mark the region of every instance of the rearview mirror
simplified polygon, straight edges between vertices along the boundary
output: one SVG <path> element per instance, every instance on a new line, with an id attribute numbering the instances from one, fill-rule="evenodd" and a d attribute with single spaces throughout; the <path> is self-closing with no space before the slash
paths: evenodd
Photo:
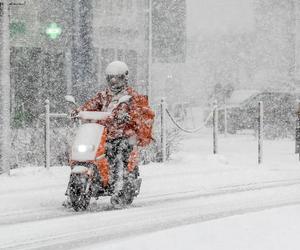
<path id="1" fill-rule="evenodd" d="M 75 105 L 77 105 L 75 101 L 75 98 L 74 97 L 70 95 L 66 95 L 65 98 L 65 100 Z"/>

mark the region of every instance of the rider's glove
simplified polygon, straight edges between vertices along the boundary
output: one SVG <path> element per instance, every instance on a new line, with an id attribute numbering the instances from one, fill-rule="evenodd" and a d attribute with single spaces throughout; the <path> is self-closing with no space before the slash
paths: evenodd
<path id="1" fill-rule="evenodd" d="M 128 123 L 131 119 L 130 115 L 126 112 L 119 112 L 116 116 L 117 123 L 120 124 L 124 123 Z"/>
<path id="2" fill-rule="evenodd" d="M 71 111 L 70 115 L 71 119 L 74 119 L 78 118 L 79 111 L 75 109 L 76 110 Z"/>

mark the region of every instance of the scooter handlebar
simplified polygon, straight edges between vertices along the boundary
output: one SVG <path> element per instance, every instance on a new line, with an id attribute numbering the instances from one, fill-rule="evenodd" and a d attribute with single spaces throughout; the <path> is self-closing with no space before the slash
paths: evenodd
<path id="1" fill-rule="evenodd" d="M 104 120 L 108 118 L 111 114 L 110 112 L 105 112 L 89 111 L 80 111 L 77 116 L 77 118 L 79 118 L 85 120 Z"/>

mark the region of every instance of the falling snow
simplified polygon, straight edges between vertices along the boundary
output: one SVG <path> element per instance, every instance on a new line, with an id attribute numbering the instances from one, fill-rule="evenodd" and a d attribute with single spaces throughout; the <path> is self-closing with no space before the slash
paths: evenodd
<path id="1" fill-rule="evenodd" d="M 152 133 L 152 144 L 139 148 L 139 163 L 146 173 L 145 178 L 156 187 L 147 186 L 144 190 L 148 196 L 159 196 L 160 185 L 176 186 L 177 199 L 181 198 L 180 182 L 190 176 L 189 169 L 204 181 L 201 187 L 196 185 L 196 179 L 191 182 L 192 187 L 203 193 L 207 187 L 216 192 L 219 187 L 211 187 L 215 180 L 205 181 L 206 175 L 213 170 L 218 176 L 218 182 L 223 183 L 222 169 L 217 166 L 227 167 L 226 161 L 234 155 L 234 164 L 228 160 L 230 168 L 234 173 L 234 179 L 239 174 L 243 176 L 243 167 L 255 167 L 256 171 L 251 180 L 241 178 L 239 183 L 254 181 L 262 176 L 272 179 L 275 169 L 292 168 L 296 178 L 299 174 L 297 167 L 298 159 L 295 153 L 300 153 L 300 52 L 300 2 L 291 0 L 112 0 L 0 0 L 0 199 L 6 192 L 11 193 L 20 191 L 23 187 L 18 181 L 19 175 L 26 188 L 48 189 L 39 182 L 36 186 L 30 186 L 31 174 L 38 172 L 46 183 L 62 188 L 68 178 L 65 171 L 63 180 L 59 178 L 55 184 L 54 169 L 59 171 L 70 163 L 71 147 L 80 124 L 68 118 L 76 107 L 66 101 L 65 96 L 70 95 L 75 98 L 77 107 L 81 106 L 99 93 L 104 93 L 108 86 L 105 70 L 108 64 L 116 60 L 125 62 L 129 67 L 128 85 L 142 95 L 148 96 L 149 104 L 155 115 Z M 41 202 L 36 201 L 41 218 L 51 219 L 53 214 L 65 217 L 69 216 L 57 206 L 50 206 L 51 212 L 40 213 L 42 205 L 53 203 L 48 197 L 36 196 L 42 198 Z M 165 168 L 161 174 L 174 175 L 164 183 L 160 181 L 152 183 L 153 176 L 147 172 Z M 20 205 L 20 211 L 30 209 L 25 203 L 7 199 L 14 204 L 6 207 L 14 212 L 15 206 Z M 150 230 L 142 223 L 133 230 L 146 233 L 155 231 L 155 223 L 151 223 Z M 248 146 L 255 145 L 249 151 L 249 157 L 239 156 L 240 149 Z M 25 221 L 30 224 L 30 216 L 25 213 L 24 217 L 10 222 L 17 224 Z M 187 141 L 194 140 L 190 151 L 198 147 L 199 155 L 186 150 Z M 152 206 L 142 194 L 137 206 Z M 185 169 L 187 173 L 172 174 L 176 164 Z M 50 108 L 50 130 L 46 133 L 47 124 L 46 107 Z M 109 238 L 120 240 L 125 232 L 118 232 L 117 236 L 104 235 Z M 133 118 L 126 112 L 118 117 L 123 121 Z M 135 118 L 141 118 L 144 113 L 136 107 Z M 179 225 L 174 216 L 168 225 Z M 51 171 L 43 173 L 46 164 L 51 165 Z M 165 187 L 163 194 L 167 196 L 172 187 Z M 259 119 L 259 102 L 262 102 L 263 110 Z M 264 168 L 267 163 L 267 172 L 259 173 L 259 167 Z M 104 207 L 95 211 L 103 214 L 108 209 Z M 161 240 L 164 236 L 158 234 L 150 237 Z M 201 166 L 202 174 L 198 175 L 196 166 Z M 189 192 L 189 186 L 184 186 L 182 192 Z M 282 179 L 293 176 L 284 172 Z M 0 222 L 4 213 L 9 211 L 0 210 Z M 257 154 L 261 157 L 262 163 L 258 165 Z M 146 123 L 152 128 L 152 122 L 150 118 Z M 49 149 L 46 140 L 48 134 L 50 139 Z M 253 197 L 244 203 L 257 201 Z M 202 230 L 200 226 L 188 230 Z M 240 172 L 235 172 L 237 166 L 241 167 Z M 16 186 L 7 187 L 2 182 Z M 205 239 L 204 248 L 210 244 Z M 131 144 L 138 139 L 131 137 Z M 5 236 L 8 243 L 13 239 Z M 177 235 L 177 230 L 169 234 Z M 224 147 L 227 138 L 228 148 Z M 240 140 L 247 137 L 248 142 Z M 192 219 L 182 218 L 186 222 Z M 159 226 L 158 230 L 167 229 Z M 277 237 L 275 233 L 269 237 Z M 91 208 L 88 212 L 95 213 Z M 294 203 L 300 202 L 295 198 Z M 273 150 L 277 146 L 280 150 Z"/>

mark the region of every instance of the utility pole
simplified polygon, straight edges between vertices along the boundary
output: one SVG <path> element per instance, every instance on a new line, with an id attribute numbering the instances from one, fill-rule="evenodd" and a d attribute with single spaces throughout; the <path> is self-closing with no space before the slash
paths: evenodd
<path id="1" fill-rule="evenodd" d="M 9 175 L 10 173 L 10 162 L 11 142 L 10 137 L 11 139 L 10 132 L 10 56 L 9 17 L 9 4 L 8 0 L 2 0 L 3 5 L 2 28 L 2 48 L 1 52 L 2 60 L 2 65 L 0 74 L 1 76 L 1 111 L 0 136 L 1 154 L 0 169 L 0 173 L 5 173 Z"/>
<path id="2" fill-rule="evenodd" d="M 149 1 L 148 4 L 148 40 L 148 76 L 147 93 L 149 101 L 150 103 L 152 99 L 152 0 L 147 0 Z"/>
<path id="3" fill-rule="evenodd" d="M 65 65 L 65 77 L 67 88 L 67 93 L 68 95 L 72 95 L 72 58 L 71 49 L 70 45 L 66 48 L 65 53 L 65 61 L 64 59 Z"/>
<path id="4" fill-rule="evenodd" d="M 299 33 L 300 25 L 300 4 L 298 0 L 294 0 L 294 6 L 295 24 L 295 29 L 294 34 L 295 38 L 295 60 L 294 77 L 297 83 L 298 82 L 300 81 L 300 31 Z M 298 87 L 300 86 L 295 86 Z"/>

